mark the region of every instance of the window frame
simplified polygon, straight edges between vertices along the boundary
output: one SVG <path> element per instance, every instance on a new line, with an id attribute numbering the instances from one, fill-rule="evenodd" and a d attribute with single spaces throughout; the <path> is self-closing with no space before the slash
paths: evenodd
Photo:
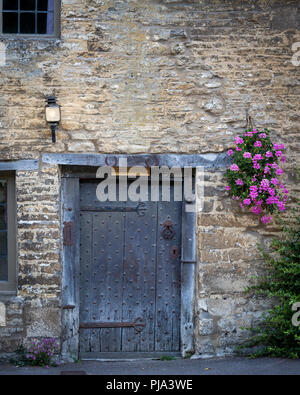
<path id="1" fill-rule="evenodd" d="M 16 210 L 16 195 L 15 174 L 11 172 L 4 172 L 0 171 L 0 179 L 7 180 L 7 225 L 8 255 L 8 281 L 0 281 L 0 294 L 16 294 L 17 280 L 17 239 L 16 235 L 17 231 Z"/>
<path id="2" fill-rule="evenodd" d="M 30 34 L 22 33 L 3 33 L 3 0 L 0 0 L 0 37 L 3 38 L 36 38 L 40 39 L 42 38 L 51 39 L 49 38 L 55 39 L 60 38 L 61 31 L 60 28 L 61 2 L 61 0 L 54 0 L 54 29 L 53 34 L 49 35 L 49 34 L 38 34 L 28 33 Z"/>

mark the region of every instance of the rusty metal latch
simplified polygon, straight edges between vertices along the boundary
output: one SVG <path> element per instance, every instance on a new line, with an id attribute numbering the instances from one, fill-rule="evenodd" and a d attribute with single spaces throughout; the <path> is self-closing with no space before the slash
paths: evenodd
<path id="1" fill-rule="evenodd" d="M 74 305 L 66 305 L 61 308 L 64 310 L 72 310 L 76 308 L 76 306 Z"/>
<path id="2" fill-rule="evenodd" d="M 100 328 L 129 328 L 133 327 L 135 330 L 136 334 L 137 334 L 142 332 L 146 324 L 144 323 L 140 317 L 139 317 L 133 322 L 93 322 L 81 323 L 78 327 L 83 329 Z"/>
<path id="3" fill-rule="evenodd" d="M 64 245 L 67 246 L 73 246 L 74 244 L 74 223 L 72 222 L 64 222 L 64 228 L 63 232 L 64 238 Z"/>
<path id="4" fill-rule="evenodd" d="M 171 221 L 168 220 L 164 222 L 163 227 L 162 234 L 163 238 L 167 240 L 171 240 L 175 235 L 176 233 L 173 228 L 173 225 Z"/>

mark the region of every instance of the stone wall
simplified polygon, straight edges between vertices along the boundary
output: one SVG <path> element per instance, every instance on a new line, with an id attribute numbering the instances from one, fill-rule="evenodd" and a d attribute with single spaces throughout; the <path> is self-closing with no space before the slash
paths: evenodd
<path id="1" fill-rule="evenodd" d="M 17 234 L 18 246 L 18 263 L 17 267 L 18 287 L 16 296 L 0 295 L 0 300 L 5 306 L 4 315 L 6 319 L 4 325 L 0 326 L 0 355 L 4 356 L 15 350 L 22 341 L 27 338 L 50 337 L 60 338 L 60 311 L 61 304 L 60 299 L 61 289 L 60 240 L 59 191 L 59 182 L 58 169 L 54 167 L 41 167 L 39 171 L 19 171 L 16 175 L 17 214 L 18 230 Z"/>
<path id="2" fill-rule="evenodd" d="M 62 0 L 61 39 L 0 38 L 7 45 L 7 63 L 1 69 L 0 126 L 0 161 L 35 158 L 46 152 L 99 153 L 222 153 L 232 145 L 233 137 L 244 127 L 247 111 L 252 117 L 257 128 L 269 127 L 273 132 L 273 137 L 288 146 L 288 181 L 296 193 L 300 193 L 293 185 L 293 166 L 299 162 L 300 143 L 297 134 L 299 129 L 300 69 L 292 64 L 292 43 L 300 41 L 300 2 L 295 0 L 185 0 Z M 246 336 L 239 328 L 257 320 L 268 305 L 266 301 L 245 297 L 243 291 L 253 274 L 261 273 L 262 265 L 256 247 L 257 241 L 267 242 L 277 229 L 271 226 L 263 228 L 256 217 L 244 213 L 225 196 L 222 170 L 206 173 L 205 204 L 198 221 L 199 243 L 199 257 L 197 290 L 195 352 L 199 355 L 232 353 L 234 346 Z M 45 336 L 60 337 L 61 284 L 59 195 L 60 191 L 59 168 L 45 167 L 41 162 L 39 171 L 16 172 L 18 229 L 18 292 L 16 296 L 0 296 L 0 301 L 6 304 L 6 326 L 0 327 L 0 353 L 11 352 L 22 338 Z M 62 121 L 57 132 L 57 144 L 52 144 L 50 130 L 44 119 L 44 96 L 55 93 L 62 108 Z"/>

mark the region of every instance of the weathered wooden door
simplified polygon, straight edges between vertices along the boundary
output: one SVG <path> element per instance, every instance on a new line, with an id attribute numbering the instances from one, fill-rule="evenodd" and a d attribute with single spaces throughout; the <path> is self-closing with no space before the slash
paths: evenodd
<path id="1" fill-rule="evenodd" d="M 99 353 L 124 352 L 171 352 L 180 350 L 180 291 L 181 269 L 180 258 L 182 202 L 177 202 L 110 202 L 100 203 L 96 197 L 97 182 L 85 181 L 80 183 L 80 354 L 85 356 Z"/>

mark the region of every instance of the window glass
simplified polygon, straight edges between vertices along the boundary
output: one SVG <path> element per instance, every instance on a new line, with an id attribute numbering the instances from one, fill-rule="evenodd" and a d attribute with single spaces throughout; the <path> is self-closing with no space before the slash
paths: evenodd
<path id="1" fill-rule="evenodd" d="M 0 281 L 8 281 L 8 252 L 7 231 L 7 180 L 0 180 Z"/>
<path id="2" fill-rule="evenodd" d="M 3 10 L 18 10 L 18 0 L 3 0 Z"/>
<path id="3" fill-rule="evenodd" d="M 48 9 L 48 0 L 38 0 L 38 10 L 41 11 L 47 11 Z"/>
<path id="4" fill-rule="evenodd" d="M 18 14 L 16 13 L 7 13 L 3 14 L 3 33 L 18 33 Z"/>
<path id="5" fill-rule="evenodd" d="M 45 34 L 50 35 L 54 34 L 54 4 L 58 3 L 54 0 L 3 0 L 2 19 L 3 33 L 8 34 Z"/>
<path id="6" fill-rule="evenodd" d="M 20 10 L 27 10 L 34 11 L 35 9 L 35 0 L 20 0 Z"/>
<path id="7" fill-rule="evenodd" d="M 35 14 L 33 13 L 21 13 L 20 16 L 20 33 L 27 34 L 34 34 L 35 32 Z"/>

